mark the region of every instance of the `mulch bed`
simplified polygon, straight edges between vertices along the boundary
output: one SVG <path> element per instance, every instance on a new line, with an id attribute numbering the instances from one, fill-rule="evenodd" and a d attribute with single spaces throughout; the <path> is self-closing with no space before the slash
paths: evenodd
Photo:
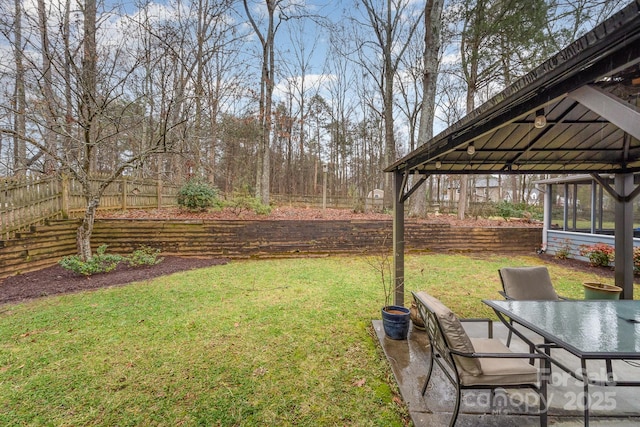
<path id="1" fill-rule="evenodd" d="M 152 266 L 130 267 L 123 263 L 119 264 L 115 270 L 107 273 L 97 274 L 87 277 L 80 275 L 56 265 L 36 271 L 26 273 L 13 276 L 0 280 L 0 304 L 13 303 L 50 295 L 68 293 L 126 284 L 134 282 L 147 280 L 181 271 L 226 264 L 229 260 L 218 258 L 199 258 L 166 256 L 162 262 Z"/>
<path id="2" fill-rule="evenodd" d="M 559 259 L 552 255 L 551 255 L 545 253 L 538 255 L 546 263 L 559 265 L 571 269 L 593 274 L 597 274 L 610 280 L 613 282 L 615 275 L 613 268 L 608 268 L 596 266 L 591 266 L 589 262 L 572 259 Z M 634 282 L 639 283 L 640 278 L 636 277 Z"/>

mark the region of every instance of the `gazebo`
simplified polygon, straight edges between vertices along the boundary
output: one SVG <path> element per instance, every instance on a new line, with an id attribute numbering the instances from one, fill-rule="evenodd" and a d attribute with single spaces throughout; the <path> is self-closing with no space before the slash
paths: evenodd
<path id="1" fill-rule="evenodd" d="M 619 12 L 556 54 L 497 95 L 414 151 L 387 167 L 384 172 L 394 173 L 394 225 L 393 232 L 395 304 L 404 304 L 404 203 L 429 175 L 439 174 L 590 174 L 615 200 L 615 284 L 623 289 L 622 298 L 633 299 L 633 218 L 632 201 L 640 192 L 640 187 L 634 184 L 633 173 L 640 171 L 640 0 L 635 0 Z M 614 182 L 611 186 L 605 177 L 614 176 Z"/>

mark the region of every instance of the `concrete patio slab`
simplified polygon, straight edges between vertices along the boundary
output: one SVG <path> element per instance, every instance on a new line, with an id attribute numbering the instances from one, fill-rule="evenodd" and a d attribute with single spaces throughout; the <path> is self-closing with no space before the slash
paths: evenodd
<path id="1" fill-rule="evenodd" d="M 381 320 L 375 320 L 372 324 L 393 372 L 403 399 L 406 404 L 415 427 L 443 426 L 448 424 L 454 408 L 455 390 L 436 365 L 433 375 L 425 395 L 421 395 L 430 361 L 430 349 L 426 333 L 412 326 L 407 340 L 398 341 L 385 338 Z M 479 426 L 513 427 L 539 426 L 539 418 L 535 413 L 538 407 L 536 393 L 523 390 L 512 390 L 496 394 L 493 409 L 489 404 L 487 391 L 464 391 L 456 427 Z M 590 419 L 590 426 L 609 426 L 613 427 L 640 426 L 640 389 L 628 387 L 601 387 L 591 386 L 589 389 L 593 407 Z M 552 381 L 548 389 L 549 415 L 549 426 L 571 427 L 583 425 L 583 413 L 581 407 L 582 383 L 553 367 Z M 640 367 L 622 361 L 614 363 L 614 370 L 621 379 L 640 380 Z M 470 337 L 486 337 L 486 325 L 475 323 L 463 323 Z M 554 355 L 571 367 L 579 368 L 579 360 L 567 353 L 556 349 Z M 499 322 L 494 322 L 494 337 L 506 342 L 507 328 Z M 527 352 L 527 346 L 515 337 L 510 347 L 515 351 Z M 526 336 L 537 342 L 541 340 L 527 331 Z M 598 374 L 603 372 L 595 365 L 589 369 Z"/>

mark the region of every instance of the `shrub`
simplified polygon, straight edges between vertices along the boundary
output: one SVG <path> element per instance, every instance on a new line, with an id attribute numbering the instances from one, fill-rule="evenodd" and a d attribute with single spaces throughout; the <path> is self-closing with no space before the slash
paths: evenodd
<path id="1" fill-rule="evenodd" d="M 235 215 L 239 215 L 244 211 L 252 211 L 259 215 L 268 215 L 271 211 L 271 207 L 262 203 L 258 198 L 252 196 L 246 191 L 233 192 L 232 198 L 225 203 L 225 206 L 229 208 Z"/>
<path id="2" fill-rule="evenodd" d="M 126 262 L 129 266 L 134 267 L 145 265 L 154 265 L 159 263 L 164 259 L 158 257 L 160 250 L 146 246 L 142 246 L 127 257 L 116 254 L 106 254 L 107 245 L 101 245 L 97 250 L 95 255 L 86 261 L 82 261 L 78 255 L 68 256 L 59 261 L 59 265 L 78 274 L 89 276 L 94 274 L 110 272 L 115 269 L 120 262 Z"/>
<path id="3" fill-rule="evenodd" d="M 271 213 L 271 206 L 267 204 L 262 203 L 260 200 L 256 199 L 254 201 L 253 208 L 254 212 L 259 215 L 267 215 Z"/>
<path id="4" fill-rule="evenodd" d="M 120 262 L 126 258 L 116 254 L 106 254 L 107 245 L 102 245 L 97 249 L 96 254 L 86 261 L 83 261 L 78 255 L 68 256 L 59 261 L 59 265 L 78 274 L 89 276 L 93 274 L 108 272 L 114 270 Z"/>
<path id="5" fill-rule="evenodd" d="M 496 210 L 499 216 L 506 220 L 510 218 L 515 216 L 515 209 L 512 203 L 506 201 L 502 201 L 496 204 Z"/>
<path id="6" fill-rule="evenodd" d="M 161 250 L 148 247 L 150 246 L 143 245 L 138 249 L 133 252 L 130 256 L 126 258 L 128 265 L 133 267 L 145 265 L 155 265 L 160 263 L 165 258 L 159 258 L 158 256 Z"/>
<path id="7" fill-rule="evenodd" d="M 633 255 L 634 273 L 636 274 L 640 273 L 640 247 L 634 247 L 633 251 Z"/>
<path id="8" fill-rule="evenodd" d="M 470 205 L 469 216 L 476 218 L 474 219 L 483 218 L 489 218 L 496 215 L 496 209 L 495 204 L 489 202 L 486 203 L 475 203 Z"/>
<path id="9" fill-rule="evenodd" d="M 609 266 L 610 262 L 614 259 L 614 248 L 609 245 L 602 243 L 598 243 L 593 245 L 584 245 L 580 246 L 580 254 L 589 258 L 590 264 L 593 266 L 600 266 L 604 267 Z M 634 261 L 635 259 L 635 251 L 634 253 Z"/>
<path id="10" fill-rule="evenodd" d="M 555 257 L 559 259 L 570 259 L 571 241 L 570 239 L 564 239 L 561 246 L 558 249 L 555 254 Z"/>
<path id="11" fill-rule="evenodd" d="M 524 218 L 529 221 L 534 220 L 541 220 L 543 217 L 543 213 L 541 207 L 534 206 L 530 206 L 524 203 L 514 203 L 504 200 L 499 202 L 495 206 L 495 211 L 497 215 L 507 220 L 510 218 Z"/>
<path id="12" fill-rule="evenodd" d="M 219 205 L 218 194 L 217 190 L 209 184 L 199 179 L 192 179 L 179 189 L 177 197 L 178 205 L 189 210 L 204 210 Z"/>

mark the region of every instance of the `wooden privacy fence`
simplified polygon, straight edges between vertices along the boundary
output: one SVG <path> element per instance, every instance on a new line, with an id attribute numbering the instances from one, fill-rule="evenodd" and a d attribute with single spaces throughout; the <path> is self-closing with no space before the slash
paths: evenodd
<path id="1" fill-rule="evenodd" d="M 13 239 L 18 232 L 29 230 L 32 225 L 43 224 L 45 220 L 71 218 L 81 216 L 87 208 L 80 182 L 70 177 L 53 176 L 44 178 L 25 177 L 0 179 L 0 240 Z M 164 208 L 177 206 L 177 194 L 180 187 L 174 183 L 168 183 L 161 180 L 144 180 L 127 177 L 121 177 L 108 185 L 100 200 L 99 210 Z M 362 210 L 381 210 L 381 200 L 362 197 L 328 195 L 326 199 L 319 195 L 286 195 L 270 194 L 271 202 L 277 205 L 306 206 L 319 207 L 325 203 L 327 207 Z M 451 209 L 445 204 L 431 203 L 427 210 L 444 212 Z M 94 190 L 103 182 L 105 178 L 96 177 L 90 180 L 90 184 Z"/>
<path id="2" fill-rule="evenodd" d="M 62 217 L 62 184 L 60 180 L 55 178 L 37 179 L 24 178 L 26 179 L 6 179 L 0 180 L 0 239 L 8 239 L 14 237 L 16 232 L 26 229 L 31 225 L 41 223 L 47 219 Z"/>
<path id="3" fill-rule="evenodd" d="M 314 221 L 283 221 L 199 220 L 179 221 L 157 220 L 100 219 L 96 220 L 92 242 L 94 248 L 107 243 L 109 252 L 128 254 L 143 245 L 159 248 L 164 255 L 240 258 L 319 256 L 334 254 L 363 254 L 368 250 L 378 250 L 383 241 L 391 247 L 392 220 L 369 221 L 357 220 Z M 406 252 L 443 251 L 495 252 L 534 252 L 541 242 L 542 234 L 541 228 L 482 227 L 452 227 L 447 224 L 430 224 L 407 219 L 405 226 Z M 78 220 L 59 220 L 32 227 L 32 231 L 19 234 L 15 240 L 0 242 L 0 278 L 53 265 L 64 256 L 76 253 L 75 236 Z"/>
<path id="4" fill-rule="evenodd" d="M 82 194 L 81 184 L 75 179 L 64 177 L 32 178 L 27 177 L 18 179 L 0 179 L 0 239 L 11 239 L 20 231 L 28 230 L 31 225 L 42 224 L 45 220 L 74 217 L 82 214 L 86 208 L 86 202 Z M 101 198 L 99 209 L 159 208 L 177 205 L 177 194 L 179 187 L 175 185 L 164 183 L 160 180 L 139 180 L 123 177 L 110 183 Z M 97 176 L 89 182 L 92 187 L 96 188 L 105 180 Z"/>
<path id="5" fill-rule="evenodd" d="M 71 218 L 81 216 L 87 208 L 80 183 L 71 177 L 57 177 L 37 178 L 28 177 L 22 178 L 0 179 L 0 240 L 14 238 L 16 233 L 28 230 L 30 226 L 41 224 L 46 220 Z M 108 185 L 100 200 L 99 210 L 164 208 L 177 206 L 178 185 L 157 180 L 140 180 L 122 176 Z M 285 195 L 271 194 L 273 204 L 282 205 L 319 207 L 323 205 L 323 197 L 319 195 Z M 359 206 L 364 209 L 370 203 L 366 198 L 329 196 L 325 200 L 327 207 L 353 209 Z M 104 178 L 96 177 L 89 182 L 94 190 L 103 182 Z"/>

